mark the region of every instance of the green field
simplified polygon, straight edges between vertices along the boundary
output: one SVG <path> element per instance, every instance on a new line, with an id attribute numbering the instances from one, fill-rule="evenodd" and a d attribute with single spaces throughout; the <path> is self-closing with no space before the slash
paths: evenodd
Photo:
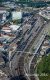
<path id="1" fill-rule="evenodd" d="M 38 63 L 37 68 L 37 72 L 39 75 L 39 79 L 42 80 L 50 80 L 50 53 L 47 57 L 46 55 L 42 57 L 42 60 Z"/>
<path id="2" fill-rule="evenodd" d="M 50 80 L 50 75 L 46 76 L 39 76 L 39 79 L 42 80 Z"/>

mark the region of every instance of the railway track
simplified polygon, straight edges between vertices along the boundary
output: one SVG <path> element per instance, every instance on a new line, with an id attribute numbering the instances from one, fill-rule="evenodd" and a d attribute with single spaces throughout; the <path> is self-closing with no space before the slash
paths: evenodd
<path id="1" fill-rule="evenodd" d="M 18 63 L 18 67 L 19 73 L 17 74 L 21 75 L 25 75 L 26 76 L 25 72 L 24 71 L 24 66 L 25 68 L 24 64 L 24 60 L 26 56 L 27 53 L 23 53 L 28 50 L 29 52 L 29 50 L 32 45 L 33 42 L 34 44 L 34 42 L 44 27 L 44 25 L 43 25 L 36 35 L 29 43 L 28 45 L 27 43 L 27 46 L 23 51 L 19 59 Z M 33 76 L 31 76 L 31 80 L 35 80 L 35 77 Z"/>

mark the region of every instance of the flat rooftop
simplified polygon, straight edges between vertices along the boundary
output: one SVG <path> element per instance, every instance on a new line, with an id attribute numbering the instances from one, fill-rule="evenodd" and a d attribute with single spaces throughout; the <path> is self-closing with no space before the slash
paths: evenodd
<path id="1" fill-rule="evenodd" d="M 39 14 L 39 15 L 49 20 L 50 20 L 50 9 L 47 8 L 45 9 L 41 11 L 40 9 Z"/>

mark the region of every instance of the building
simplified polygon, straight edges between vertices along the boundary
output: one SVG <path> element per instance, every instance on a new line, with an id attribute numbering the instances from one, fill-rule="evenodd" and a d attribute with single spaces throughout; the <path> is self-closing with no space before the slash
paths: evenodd
<path id="1" fill-rule="evenodd" d="M 21 27 L 18 25 L 11 25 L 9 26 L 12 31 L 19 31 L 17 30 Z"/>
<path id="2" fill-rule="evenodd" d="M 45 18 L 45 19 L 50 20 L 50 7 L 47 7 L 47 8 L 39 12 L 39 15 Z"/>
<path id="3" fill-rule="evenodd" d="M 13 11 L 12 14 L 12 20 L 20 20 L 22 17 L 22 12 L 20 11 L 21 12 Z"/>
<path id="4" fill-rule="evenodd" d="M 0 15 L 2 15 L 2 17 L 0 19 L 5 21 L 6 19 L 6 15 L 7 11 L 5 10 L 1 10 L 0 8 Z"/>
<path id="5" fill-rule="evenodd" d="M 5 24 L 8 20 L 10 18 L 10 14 L 8 10 L 2 7 L 0 7 L 0 24 L 1 26 Z"/>

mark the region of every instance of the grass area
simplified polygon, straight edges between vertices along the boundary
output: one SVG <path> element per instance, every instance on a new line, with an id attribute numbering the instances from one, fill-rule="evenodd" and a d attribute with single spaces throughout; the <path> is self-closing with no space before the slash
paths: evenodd
<path id="1" fill-rule="evenodd" d="M 50 75 L 46 76 L 39 76 L 39 79 L 42 80 L 50 80 Z"/>
<path id="2" fill-rule="evenodd" d="M 32 49 L 33 53 L 35 50 L 33 47 Z"/>
<path id="3" fill-rule="evenodd" d="M 20 24 L 21 22 L 21 20 L 19 19 L 17 20 L 13 20 L 13 23 L 16 24 Z"/>
<path id="4" fill-rule="evenodd" d="M 50 25 L 47 26 L 49 26 L 47 30 L 48 35 L 50 36 Z"/>
<path id="5" fill-rule="evenodd" d="M 50 31 L 48 31 L 48 35 L 50 35 Z"/>
<path id="6" fill-rule="evenodd" d="M 39 79 L 42 80 L 50 80 L 50 53 L 47 57 L 46 55 L 42 57 L 42 60 L 38 63 L 37 68 L 37 72 L 39 75 Z"/>

